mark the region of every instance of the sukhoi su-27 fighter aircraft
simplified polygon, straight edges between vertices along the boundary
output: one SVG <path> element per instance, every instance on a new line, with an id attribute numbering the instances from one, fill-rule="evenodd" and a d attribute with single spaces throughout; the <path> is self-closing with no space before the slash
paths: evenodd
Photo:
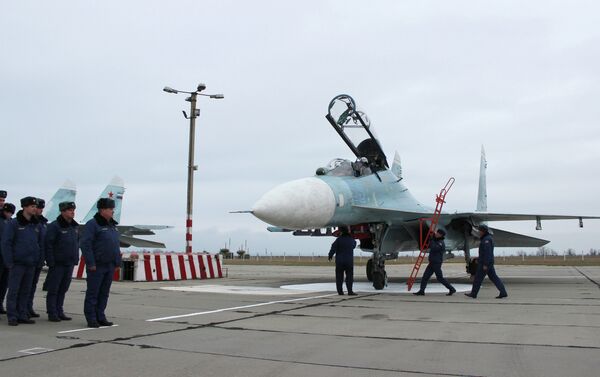
<path id="1" fill-rule="evenodd" d="M 251 214 L 272 226 L 267 229 L 272 232 L 291 232 L 297 236 L 333 236 L 335 227 L 350 226 L 353 237 L 359 240 L 361 250 L 373 253 L 367 264 L 367 278 L 373 282 L 374 289 L 383 289 L 386 284 L 385 260 L 397 258 L 399 252 L 419 250 L 420 219 L 432 217 L 434 209 L 417 201 L 403 183 L 400 161 L 397 152 L 390 169 L 386 156 L 367 116 L 356 108 L 354 100 L 349 95 L 338 95 L 330 103 L 326 118 L 356 157 L 355 162 L 345 159 L 334 159 L 325 167 L 318 168 L 315 176 L 283 183 L 265 194 L 254 204 Z M 470 249 L 478 247 L 479 239 L 475 228 L 480 224 L 495 221 L 534 220 L 537 224 L 536 229 L 541 229 L 541 220 L 578 219 L 581 228 L 585 219 L 596 219 L 600 217 L 581 216 L 496 213 L 487 212 L 487 202 L 485 172 L 486 164 L 482 147 L 481 167 L 477 208 L 475 212 L 441 213 L 437 227 L 446 230 L 446 251 L 464 250 L 467 269 L 471 273 Z M 491 228 L 496 247 L 540 247 L 550 241 L 505 231 L 495 228 Z"/>

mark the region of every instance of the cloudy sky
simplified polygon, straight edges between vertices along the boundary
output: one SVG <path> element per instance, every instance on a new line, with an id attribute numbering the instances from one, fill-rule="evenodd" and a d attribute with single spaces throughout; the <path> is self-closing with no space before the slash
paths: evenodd
<path id="1" fill-rule="evenodd" d="M 402 158 L 405 182 L 417 198 L 430 205 L 450 175 L 456 178 L 445 209 L 470 210 L 475 208 L 480 147 L 484 144 L 488 159 L 488 209 L 492 212 L 600 215 L 600 105 L 600 42 L 599 5 L 592 1 L 316 1 L 294 2 L 266 1 L 23 1 L 4 3 L 0 18 L 0 113 L 2 156 L 0 188 L 8 190 L 10 202 L 28 194 L 48 198 L 68 178 L 76 183 L 81 217 L 114 174 L 123 178 L 127 187 L 122 224 L 168 224 L 176 227 L 153 238 L 165 241 L 170 250 L 184 250 L 188 124 L 180 112 L 189 108 L 184 96 L 163 93 L 164 85 L 192 91 L 200 81 L 207 84 L 207 93 L 224 93 L 225 100 L 201 99 L 197 130 L 194 223 L 194 250 L 215 250 L 230 242 L 234 250 L 247 240 L 251 253 L 325 254 L 332 239 L 310 239 L 267 233 L 265 224 L 249 215 L 233 215 L 227 211 L 248 209 L 265 192 L 284 181 L 309 176 L 334 157 L 353 157 L 324 118 L 331 97 L 348 92 L 369 116 L 389 157 L 397 150 Z M 544 222 L 544 231 L 536 232 L 534 222 L 494 224 L 501 228 L 551 240 L 549 247 L 559 250 L 599 248 L 600 221 L 588 221 L 581 230 L 575 221 Z"/>

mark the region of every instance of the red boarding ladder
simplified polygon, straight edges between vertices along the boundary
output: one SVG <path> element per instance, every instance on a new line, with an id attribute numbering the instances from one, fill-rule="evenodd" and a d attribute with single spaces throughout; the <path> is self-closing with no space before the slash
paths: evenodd
<path id="1" fill-rule="evenodd" d="M 451 177 L 446 184 L 441 190 L 439 195 L 436 196 L 436 207 L 433 216 L 430 218 L 419 218 L 420 226 L 419 232 L 420 244 L 420 251 L 407 283 L 408 291 L 411 290 L 424 258 L 429 246 L 429 242 L 436 229 L 443 205 L 445 202 L 445 197 L 455 181 L 454 177 Z M 429 229 L 423 241 L 423 226 L 426 221 L 431 221 Z"/>

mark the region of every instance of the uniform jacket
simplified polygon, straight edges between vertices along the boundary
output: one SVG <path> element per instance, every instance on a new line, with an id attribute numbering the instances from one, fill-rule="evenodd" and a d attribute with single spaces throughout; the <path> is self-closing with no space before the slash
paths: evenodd
<path id="1" fill-rule="evenodd" d="M 335 253 L 336 256 L 336 264 L 353 264 L 353 251 L 356 246 L 356 242 L 351 236 L 347 235 L 342 235 L 335 240 L 332 245 L 329 254 L 329 258 L 332 258 Z"/>
<path id="2" fill-rule="evenodd" d="M 2 250 L 1 245 L 2 236 L 5 225 L 10 219 L 10 218 L 5 217 L 5 212 L 0 210 L 0 264 L 0 268 L 2 268 L 3 264 L 2 252 L 1 251 Z"/>
<path id="3" fill-rule="evenodd" d="M 79 224 L 73 219 L 69 224 L 60 214 L 56 220 L 48 225 L 45 240 L 45 250 L 46 262 L 48 266 L 63 265 L 77 265 L 79 258 Z"/>
<path id="4" fill-rule="evenodd" d="M 1 242 L 3 259 L 6 267 L 10 268 L 14 265 L 38 266 L 41 256 L 41 247 L 42 241 L 38 219 L 33 215 L 29 221 L 23 216 L 23 212 L 21 209 L 17 214 L 16 218 L 8 220 L 5 224 Z"/>
<path id="5" fill-rule="evenodd" d="M 489 266 L 494 264 L 494 254 L 493 252 L 494 248 L 494 244 L 492 236 L 488 232 L 480 239 L 479 252 L 479 265 L 484 266 Z"/>
<path id="6" fill-rule="evenodd" d="M 95 266 L 98 264 L 113 264 L 118 267 L 121 265 L 119 234 L 116 228 L 117 222 L 112 219 L 108 221 L 102 217 L 99 213 L 96 213 L 93 218 L 86 223 L 81 236 L 80 245 L 85 262 L 87 266 Z"/>
<path id="7" fill-rule="evenodd" d="M 43 267 L 45 259 L 45 242 L 44 242 L 47 230 L 48 219 L 43 216 L 44 215 L 40 215 L 36 218 L 38 219 L 39 223 L 41 242 L 40 246 L 41 248 L 40 258 L 37 264 L 37 267 Z"/>
<path id="8" fill-rule="evenodd" d="M 437 263 L 441 264 L 443 261 L 443 255 L 445 251 L 445 244 L 443 238 L 438 239 L 434 238 L 430 240 L 429 250 L 429 254 L 428 259 L 430 263 Z"/>

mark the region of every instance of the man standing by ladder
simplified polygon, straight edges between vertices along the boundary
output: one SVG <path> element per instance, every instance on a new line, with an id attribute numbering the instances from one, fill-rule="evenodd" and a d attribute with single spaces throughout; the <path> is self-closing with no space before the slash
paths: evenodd
<path id="1" fill-rule="evenodd" d="M 423 274 L 420 285 L 419 291 L 412 293 L 415 295 L 421 296 L 425 295 L 425 291 L 429 278 L 435 273 L 438 282 L 444 285 L 449 291 L 448 296 L 452 295 L 457 291 L 443 276 L 441 267 L 443 262 L 443 255 L 445 251 L 445 245 L 444 241 L 445 233 L 444 229 L 437 229 L 434 234 L 434 238 L 430 243 L 428 260 L 429 262 Z"/>

